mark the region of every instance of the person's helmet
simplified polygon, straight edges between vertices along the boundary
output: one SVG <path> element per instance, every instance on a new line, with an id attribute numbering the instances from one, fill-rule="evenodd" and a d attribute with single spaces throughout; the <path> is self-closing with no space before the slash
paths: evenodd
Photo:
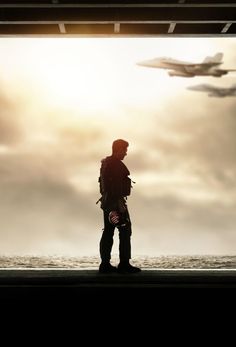
<path id="1" fill-rule="evenodd" d="M 109 213 L 109 217 L 108 218 L 110 223 L 114 225 L 115 225 L 119 224 L 120 218 L 119 213 L 116 211 L 112 211 Z"/>

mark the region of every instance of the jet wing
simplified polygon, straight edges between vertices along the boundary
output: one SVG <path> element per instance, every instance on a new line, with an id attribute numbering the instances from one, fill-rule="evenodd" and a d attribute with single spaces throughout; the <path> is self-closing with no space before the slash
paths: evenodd
<path id="1" fill-rule="evenodd" d="M 198 84 L 200 85 L 191 86 L 187 87 L 187 89 L 197 91 L 212 92 L 217 92 L 218 90 L 219 89 L 215 87 L 207 84 Z"/>
<path id="2" fill-rule="evenodd" d="M 229 96 L 235 96 L 235 94 L 236 90 L 234 88 L 233 90 L 230 88 L 224 88 L 216 87 L 211 85 L 205 84 L 202 84 L 198 85 L 187 87 L 187 89 L 197 91 L 207 92 L 209 97 L 219 97 L 221 98 Z"/>
<path id="3" fill-rule="evenodd" d="M 185 67 L 186 71 L 192 73 L 190 72 L 200 71 L 205 72 L 206 70 L 206 72 L 218 65 L 221 63 L 202 63 L 200 64 L 191 64 L 185 65 Z"/>
<path id="4" fill-rule="evenodd" d="M 213 66 L 216 66 L 222 64 L 222 62 L 210 62 L 206 63 L 194 63 L 184 64 L 187 66 L 199 68 L 209 68 Z"/>
<path id="5" fill-rule="evenodd" d="M 196 64 L 196 63 L 176 62 L 171 62 L 173 61 L 166 63 L 167 65 L 168 63 L 169 68 L 178 70 L 181 69 L 181 70 L 183 69 L 187 72 L 189 72 L 193 70 L 207 70 L 214 66 L 217 66 L 223 63 L 219 62 L 200 63 Z"/>
<path id="6" fill-rule="evenodd" d="M 236 69 L 219 69 L 220 71 L 231 72 L 235 72 L 236 70 Z"/>

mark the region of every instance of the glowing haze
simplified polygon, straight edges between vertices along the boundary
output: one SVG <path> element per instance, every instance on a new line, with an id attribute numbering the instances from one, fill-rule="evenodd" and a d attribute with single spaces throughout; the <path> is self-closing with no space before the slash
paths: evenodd
<path id="1" fill-rule="evenodd" d="M 97 255 L 102 226 L 102 210 L 94 203 L 100 198 L 97 181 L 101 159 L 110 154 L 112 141 L 117 138 L 123 138 L 130 142 L 128 154 L 124 161 L 136 183 L 128 202 L 133 223 L 132 255 L 189 254 L 236 254 L 236 189 L 235 185 L 236 169 L 236 128 L 236 98 L 209 98 L 207 94 L 186 90 L 187 86 L 202 83 L 208 83 L 225 87 L 235 83 L 236 75 L 231 73 L 221 78 L 207 77 L 184 78 L 170 77 L 165 70 L 140 67 L 135 64 L 140 61 L 165 56 L 192 62 L 200 62 L 207 56 L 212 56 L 219 52 L 224 52 L 222 68 L 236 68 L 236 40 L 232 38 L 173 38 L 81 39 L 22 39 L 0 39 L 0 189 L 0 216 L 1 220 L 0 239 L 0 254 L 30 254 Z M 114 254 L 119 251 L 115 243 Z"/>

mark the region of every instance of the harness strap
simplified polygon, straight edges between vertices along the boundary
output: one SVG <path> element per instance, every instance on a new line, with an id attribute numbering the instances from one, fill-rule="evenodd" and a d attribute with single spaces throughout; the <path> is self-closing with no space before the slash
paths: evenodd
<path id="1" fill-rule="evenodd" d="M 96 204 L 98 204 L 102 199 L 102 198 L 101 196 L 99 200 L 97 200 Z"/>

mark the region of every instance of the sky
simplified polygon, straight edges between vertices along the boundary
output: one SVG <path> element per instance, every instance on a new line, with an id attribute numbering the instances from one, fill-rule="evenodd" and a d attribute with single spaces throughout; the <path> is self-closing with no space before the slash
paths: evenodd
<path id="1" fill-rule="evenodd" d="M 128 201 L 133 230 L 132 237 L 132 256 L 143 255 L 147 256 L 197 254 L 236 254 L 236 188 L 235 184 L 236 168 L 236 97 L 221 98 L 209 97 L 206 93 L 188 90 L 187 87 L 203 83 L 226 87 L 236 82 L 236 73 L 232 72 L 220 78 L 206 76 L 190 78 L 170 77 L 166 70 L 147 68 L 135 64 L 140 61 L 164 56 L 191 62 L 202 62 L 206 56 L 212 56 L 219 52 L 224 52 L 222 68 L 236 68 L 236 38 L 101 38 L 0 38 L 0 154 L 0 255 L 67 255 L 71 256 L 98 255 L 99 243 L 103 226 L 102 211 L 96 201 L 100 198 L 98 180 L 101 159 L 111 154 L 111 146 L 114 139 L 123 138 L 129 142 L 128 154 L 124 160 L 135 183 Z M 116 233 L 113 254 L 118 254 L 118 233 Z"/>

